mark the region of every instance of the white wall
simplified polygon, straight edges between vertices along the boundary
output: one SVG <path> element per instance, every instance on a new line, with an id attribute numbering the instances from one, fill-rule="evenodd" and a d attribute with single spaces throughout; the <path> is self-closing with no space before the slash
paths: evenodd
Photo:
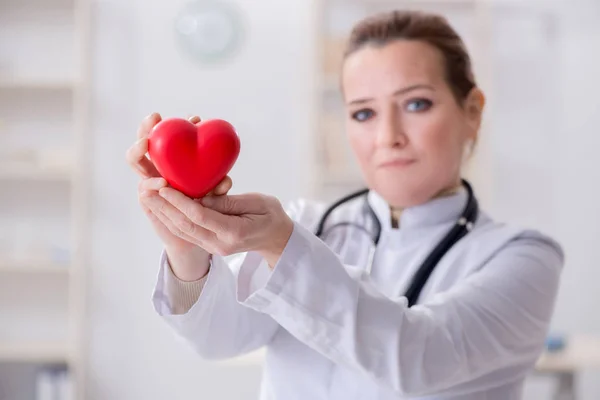
<path id="1" fill-rule="evenodd" d="M 133 142 L 138 122 L 148 113 L 159 110 L 165 117 L 197 113 L 205 118 L 222 117 L 231 121 L 239 128 L 243 147 L 241 157 L 233 172 L 235 191 L 257 190 L 275 194 L 286 200 L 306 193 L 309 179 L 301 159 L 309 153 L 311 69 L 313 65 L 312 37 L 309 32 L 312 2 L 305 0 L 277 0 L 236 1 L 245 11 L 251 29 L 237 61 L 218 71 L 193 65 L 173 49 L 172 18 L 183 2 L 151 0 L 132 2 L 97 0 L 94 12 L 95 34 L 93 181 L 94 244 L 90 266 L 90 339 L 88 398 L 117 400 L 177 398 L 182 400 L 215 397 L 222 399 L 254 398 L 259 372 L 251 369 L 221 370 L 202 362 L 182 344 L 174 341 L 171 333 L 153 313 L 150 301 L 160 247 L 136 203 L 136 178 L 123 161 L 125 149 Z M 600 274 L 594 251 L 600 237 L 600 214 L 595 211 L 600 201 L 600 165 L 595 157 L 600 146 L 600 106 L 595 94 L 600 88 L 600 29 L 593 26 L 600 16 L 599 8 L 592 0 L 559 4 L 564 15 L 559 46 L 560 62 L 555 67 L 560 91 L 559 128 L 551 140 L 535 149 L 501 140 L 502 131 L 494 130 L 494 155 L 513 153 L 527 169 L 515 174 L 505 159 L 494 160 L 494 202 L 489 208 L 504 218 L 521 218 L 552 231 L 563 243 L 569 257 L 554 326 L 569 333 L 584 331 L 600 335 L 600 319 L 595 312 Z M 600 397 L 597 371 L 587 374 L 581 384 L 584 400 Z M 514 207 L 515 199 L 529 205 L 541 201 L 545 207 L 526 214 Z M 543 182 L 549 184 L 541 188 L 537 168 L 545 165 Z M 529 398 L 540 399 L 538 388 L 532 388 Z M 195 391 L 202 386 L 210 395 L 202 397 Z M 251 164 L 250 157 L 258 155 L 262 161 Z M 278 151 L 267 153 L 266 145 Z M 515 103 L 521 100 L 515 91 Z M 292 139 L 292 146 L 283 143 Z"/>
<path id="2" fill-rule="evenodd" d="M 600 29 L 596 26 L 600 14 L 600 2 L 575 1 L 571 2 L 557 2 L 561 17 L 556 27 L 557 38 L 554 61 L 542 62 L 531 61 L 532 68 L 523 68 L 515 71 L 523 85 L 512 85 L 503 102 L 513 101 L 515 108 L 522 107 L 522 112 L 509 121 L 496 120 L 496 127 L 493 131 L 494 159 L 493 211 L 503 219 L 529 224 L 542 229 L 553 235 L 563 244 L 567 259 L 553 325 L 554 331 L 569 334 L 579 333 L 600 335 L 600 316 L 597 311 L 600 268 L 596 250 L 600 236 L 600 214 L 597 210 L 600 203 L 600 163 L 597 156 L 600 145 L 600 103 L 595 94 L 600 88 Z M 595 399 L 600 397 L 599 369 L 584 371 L 578 384 L 583 399 Z M 545 380 L 535 379 L 527 392 L 531 399 L 544 398 L 537 383 Z M 554 91 L 556 102 L 540 114 L 540 104 L 549 104 L 547 96 Z M 542 90 L 527 94 L 528 87 Z M 516 46 L 523 45 L 514 38 Z"/>
<path id="3" fill-rule="evenodd" d="M 505 94 L 504 103 L 513 102 L 516 108 L 522 108 L 522 113 L 512 120 L 495 120 L 497 127 L 493 129 L 494 179 L 494 198 L 492 204 L 495 213 L 505 219 L 538 227 L 558 238 L 564 246 L 567 254 L 567 266 L 564 274 L 562 291 L 555 319 L 556 328 L 567 332 L 584 331 L 600 333 L 600 320 L 593 311 L 598 299 L 594 289 L 600 276 L 600 270 L 595 265 L 595 245 L 600 235 L 600 214 L 596 211 L 600 200 L 600 187 L 596 184 L 600 177 L 600 163 L 596 155 L 600 144 L 600 102 L 594 94 L 600 87 L 600 30 L 595 23 L 600 15 L 600 4 L 584 6 L 585 2 L 572 2 L 569 7 L 563 4 L 554 54 L 544 62 L 531 61 L 532 67 L 518 70 L 521 76 L 511 78 L 516 81 Z M 556 101 L 549 102 L 545 96 L 553 92 Z M 537 85 L 531 81 L 539 80 L 540 75 L 544 79 Z M 549 90 L 542 87 L 555 87 Z"/>

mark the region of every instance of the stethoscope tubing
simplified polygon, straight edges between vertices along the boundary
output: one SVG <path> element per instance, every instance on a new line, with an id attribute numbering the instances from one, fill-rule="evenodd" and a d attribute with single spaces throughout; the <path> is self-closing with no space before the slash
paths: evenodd
<path id="1" fill-rule="evenodd" d="M 412 280 L 405 295 L 408 299 L 408 306 L 415 305 L 426 282 L 438 263 L 443 257 L 458 241 L 472 230 L 478 217 L 479 210 L 478 201 L 474 195 L 473 190 L 469 182 L 463 179 L 462 183 L 467 191 L 468 198 L 465 206 L 459 218 L 456 223 L 451 229 L 434 248 L 426 258 L 417 271 Z M 341 222 L 333 225 L 330 229 L 342 226 L 353 226 L 361 229 L 367 233 L 371 238 L 373 246 L 369 251 L 366 272 L 370 275 L 377 247 L 381 236 L 382 226 L 376 214 L 365 198 L 365 207 L 375 226 L 375 234 L 371 235 L 366 228 L 357 224 L 349 222 Z M 344 204 L 352 200 L 365 195 L 369 194 L 369 189 L 362 189 L 346 196 L 333 203 L 324 213 L 317 225 L 315 232 L 316 236 L 323 238 L 324 231 L 326 222 L 331 213 Z"/>

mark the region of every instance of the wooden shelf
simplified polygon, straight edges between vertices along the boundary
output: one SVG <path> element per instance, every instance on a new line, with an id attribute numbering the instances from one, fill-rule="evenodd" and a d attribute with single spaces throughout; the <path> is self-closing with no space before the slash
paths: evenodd
<path id="1" fill-rule="evenodd" d="M 541 373 L 565 372 L 587 368 L 600 368 L 600 337 L 595 337 L 578 336 L 567 339 L 567 345 L 563 351 L 558 351 L 554 353 L 548 352 L 543 353 L 536 366 L 536 372 Z M 241 367 L 252 366 L 261 367 L 264 361 L 265 354 L 265 350 L 259 350 L 248 354 L 220 362 L 228 366 L 234 366 Z"/>
<path id="2" fill-rule="evenodd" d="M 33 260 L 27 261 L 21 261 L 5 259 L 0 259 L 0 274 L 10 273 L 11 274 L 44 274 L 67 275 L 70 273 L 70 266 L 66 264 L 61 264 L 43 261 L 37 261 Z"/>
<path id="3" fill-rule="evenodd" d="M 587 368 L 600 368 L 600 338 L 596 337 L 590 337 L 580 336 L 567 339 L 567 346 L 563 351 L 551 352 L 545 352 L 539 359 L 535 369 L 539 373 L 544 373 L 567 372 Z M 265 354 L 264 350 L 259 350 L 248 354 L 220 362 L 225 366 L 245 367 L 252 366 L 261 367 L 264 361 Z"/>
<path id="4" fill-rule="evenodd" d="M 50 364 L 68 364 L 70 359 L 67 347 L 64 343 L 56 342 L 4 342 L 0 341 L 0 362 L 7 363 L 27 363 Z"/>
<path id="5" fill-rule="evenodd" d="M 72 177 L 72 171 L 65 169 L 44 169 L 33 167 L 0 166 L 0 180 L 22 180 L 45 181 L 70 181 Z"/>
<path id="6" fill-rule="evenodd" d="M 3 77 L 0 77 L 0 90 L 5 89 L 16 90 L 16 89 L 39 90 L 72 90 L 77 87 L 77 83 L 69 80 L 53 79 L 37 79 L 33 78 L 29 79 L 23 78 L 16 78 L 12 79 Z"/>
<path id="7" fill-rule="evenodd" d="M 337 93 L 335 94 L 341 93 L 340 82 L 340 78 L 338 75 L 332 74 L 327 74 L 326 76 L 325 74 L 322 84 L 322 88 L 325 93 Z"/>
<path id="8" fill-rule="evenodd" d="M 548 353 L 544 353 L 540 358 L 536 366 L 536 371 L 540 373 L 547 373 L 568 372 L 588 368 L 600 368 L 600 337 L 588 336 L 580 335 L 582 336 L 567 337 L 564 350 Z"/>
<path id="9" fill-rule="evenodd" d="M 7 227 L 4 234 L 11 235 L 10 227 L 21 220 L 38 219 L 52 231 L 54 226 L 58 235 L 69 234 L 73 252 L 42 247 L 46 238 L 28 230 L 21 233 L 18 243 L 40 243 L 40 251 L 19 252 L 20 260 L 13 258 L 8 249 L 0 255 L 0 281 L 6 281 L 3 289 L 10 289 L 7 295 L 26 293 L 27 303 L 6 302 L 2 304 L 4 330 L 0 329 L 0 363 L 65 364 L 77 371 L 72 377 L 75 391 L 69 398 L 80 400 L 85 399 L 86 364 L 84 360 L 86 341 L 86 278 L 90 248 L 89 221 L 90 187 L 86 184 L 88 164 L 84 159 L 91 149 L 90 111 L 92 72 L 92 1 L 54 0 L 49 1 L 7 0 L 0 5 L 0 24 L 10 40 L 6 41 L 0 63 L 0 113 L 6 120 L 0 130 L 0 184 L 14 186 L 25 201 L 13 200 L 8 193 L 0 195 L 0 200 L 8 199 L 0 225 Z M 43 287 L 47 281 L 60 286 L 60 291 L 53 287 L 41 297 L 28 298 L 31 291 Z M 47 208 L 45 191 L 57 187 L 61 191 L 60 198 L 52 198 L 52 206 Z M 0 377 L 0 387 L 11 377 Z M 55 332 L 64 332 L 65 340 L 60 336 L 55 336 Z M 59 203 L 61 211 L 54 209 Z"/>

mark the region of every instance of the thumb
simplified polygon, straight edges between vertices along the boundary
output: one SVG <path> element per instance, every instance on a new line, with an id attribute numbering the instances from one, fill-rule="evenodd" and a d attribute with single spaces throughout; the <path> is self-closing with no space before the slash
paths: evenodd
<path id="1" fill-rule="evenodd" d="M 223 214 L 233 215 L 252 214 L 265 214 L 267 210 L 265 199 L 260 194 L 242 194 L 240 195 L 232 195 L 210 196 L 202 198 L 201 203 L 204 206 Z"/>

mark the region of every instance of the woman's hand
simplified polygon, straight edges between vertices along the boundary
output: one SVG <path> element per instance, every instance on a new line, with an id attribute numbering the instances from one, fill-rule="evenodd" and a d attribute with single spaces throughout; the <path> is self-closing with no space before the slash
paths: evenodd
<path id="1" fill-rule="evenodd" d="M 164 245 L 174 272 L 181 280 L 194 280 L 202 277 L 207 271 L 208 255 L 206 251 L 195 244 L 193 240 L 180 232 L 159 210 L 153 210 L 150 206 L 153 198 L 160 198 L 158 194 L 160 189 L 167 187 L 167 182 L 160 175 L 151 161 L 147 156 L 148 146 L 148 136 L 151 130 L 162 119 L 159 114 L 154 113 L 146 118 L 141 124 L 137 133 L 138 139 L 127 151 L 126 158 L 129 165 L 141 178 L 138 188 L 138 200 L 142 209 L 150 221 L 155 231 Z M 228 193 L 232 186 L 232 180 L 226 176 L 208 196 L 215 195 L 223 195 Z M 193 123 L 200 123 L 200 118 L 196 116 L 189 119 Z"/>
<path id="2" fill-rule="evenodd" d="M 285 212 L 279 201 L 274 197 L 258 194 L 229 195 L 206 197 L 196 202 L 174 188 L 164 187 L 159 190 L 159 195 L 149 199 L 149 207 L 160 212 L 179 235 L 212 253 L 224 256 L 247 251 L 255 251 L 261 254 L 272 267 L 277 263 L 293 231 L 293 222 Z"/>

